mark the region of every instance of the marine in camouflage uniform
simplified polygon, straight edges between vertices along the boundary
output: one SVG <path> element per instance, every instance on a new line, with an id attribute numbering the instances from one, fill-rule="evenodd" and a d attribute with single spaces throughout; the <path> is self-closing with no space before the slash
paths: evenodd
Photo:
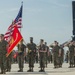
<path id="1" fill-rule="evenodd" d="M 42 43 L 44 43 L 44 40 L 42 38 L 40 41 L 39 50 L 38 48 L 39 52 L 39 58 L 40 62 L 39 60 L 40 64 L 40 68 L 42 68 L 38 71 L 41 72 L 45 72 L 45 65 L 46 55 L 46 51 L 47 53 L 46 46 Z"/>
<path id="2" fill-rule="evenodd" d="M 53 48 L 53 52 L 54 62 L 54 68 L 58 68 L 59 62 L 59 55 L 60 57 L 59 52 L 60 47 L 58 46 L 58 42 L 56 41 L 54 41 L 55 45 Z"/>
<path id="3" fill-rule="evenodd" d="M 69 68 L 72 68 L 73 67 L 74 59 L 74 48 L 73 41 L 71 41 L 69 45 L 69 56 L 70 58 L 69 61 L 70 59 L 69 66 L 70 64 Z"/>
<path id="4" fill-rule="evenodd" d="M 30 43 L 27 44 L 28 52 L 28 59 L 29 63 L 28 61 L 29 65 L 29 70 L 26 72 L 33 72 L 34 63 L 36 55 L 36 45 L 37 44 L 33 43 L 33 37 L 30 37 Z"/>
<path id="5" fill-rule="evenodd" d="M 19 45 L 18 43 L 18 60 L 19 68 L 18 72 L 23 72 L 24 64 L 24 59 L 26 51 L 26 47 L 23 43 L 23 41 L 22 39 Z"/>
<path id="6" fill-rule="evenodd" d="M 7 50 L 6 49 L 8 45 L 8 44 L 4 39 L 4 35 L 2 34 L 0 34 L 0 64 L 1 70 L 1 74 L 5 74 L 6 72 L 5 73 L 6 67 L 6 56 Z"/>

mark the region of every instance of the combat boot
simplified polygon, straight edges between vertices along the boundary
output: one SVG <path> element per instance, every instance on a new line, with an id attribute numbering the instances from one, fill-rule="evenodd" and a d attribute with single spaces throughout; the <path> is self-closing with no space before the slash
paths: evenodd
<path id="1" fill-rule="evenodd" d="M 1 71 L 0 74 L 3 74 L 3 71 Z"/>
<path id="2" fill-rule="evenodd" d="M 45 72 L 45 70 L 42 70 L 42 72 Z"/>
<path id="3" fill-rule="evenodd" d="M 42 68 L 40 71 L 39 69 L 39 72 L 43 72 Z"/>
<path id="4" fill-rule="evenodd" d="M 26 71 L 28 72 L 32 72 L 30 68 L 29 70 Z"/>
<path id="5" fill-rule="evenodd" d="M 18 72 L 21 72 L 21 70 L 18 70 Z"/>
<path id="6" fill-rule="evenodd" d="M 44 68 L 43 67 L 42 72 L 45 72 Z"/>

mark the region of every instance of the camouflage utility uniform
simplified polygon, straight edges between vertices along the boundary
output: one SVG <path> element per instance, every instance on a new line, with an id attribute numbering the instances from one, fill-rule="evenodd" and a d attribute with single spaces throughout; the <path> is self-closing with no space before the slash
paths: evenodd
<path id="1" fill-rule="evenodd" d="M 24 41 L 21 41 L 21 42 L 18 46 L 18 60 L 19 68 L 18 72 L 23 72 L 24 64 L 24 57 L 26 50 L 26 46 L 22 43 Z"/>
<path id="2" fill-rule="evenodd" d="M 8 44 L 5 40 L 1 40 L 3 41 L 0 41 L 0 61 L 1 73 L 2 75 L 4 73 L 5 75 L 6 65 L 6 60 L 7 62 L 6 58 L 6 54 L 7 52 L 6 48 Z M 4 35 L 0 35 L 0 37 L 4 37 Z"/>
<path id="3" fill-rule="evenodd" d="M 41 70 L 40 68 L 39 72 L 44 72 L 45 70 L 46 57 L 46 52 L 48 52 L 44 50 L 46 50 L 46 46 L 43 44 L 43 40 L 41 39 L 42 44 L 39 45 L 39 58 L 40 66 Z"/>
<path id="4" fill-rule="evenodd" d="M 36 44 L 32 42 L 27 44 L 28 52 L 28 59 L 29 63 L 28 61 L 29 65 L 29 69 L 28 72 L 33 72 L 34 63 L 35 59 L 36 51 Z M 33 41 L 33 38 L 31 36 L 30 41 Z"/>
<path id="5" fill-rule="evenodd" d="M 54 42 L 57 44 L 53 47 L 53 51 L 54 63 L 54 68 L 57 68 L 59 64 L 59 51 L 60 47 L 59 47 L 57 42 Z"/>
<path id="6" fill-rule="evenodd" d="M 74 45 L 70 45 L 69 48 L 69 55 L 70 59 L 69 57 L 70 61 L 69 64 L 70 64 L 69 68 L 73 67 L 74 59 Z"/>

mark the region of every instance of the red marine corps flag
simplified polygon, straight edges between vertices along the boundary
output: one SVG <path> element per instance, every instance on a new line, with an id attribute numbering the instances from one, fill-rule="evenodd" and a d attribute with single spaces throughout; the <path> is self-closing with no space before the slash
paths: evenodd
<path id="1" fill-rule="evenodd" d="M 22 28 L 22 17 L 23 5 L 23 1 L 22 4 L 18 13 L 16 17 L 13 21 L 11 25 L 8 27 L 7 31 L 4 36 L 4 38 L 9 44 L 9 48 L 7 50 L 7 56 L 11 53 L 13 49 L 18 43 L 22 38 L 22 37 L 18 29 Z"/>
<path id="2" fill-rule="evenodd" d="M 9 47 L 8 47 L 6 56 L 8 57 L 9 55 L 13 50 L 13 49 L 23 38 L 17 27 L 17 25 L 15 25 L 14 28 L 13 32 L 11 36 L 13 41 L 12 40 L 12 45 L 11 43 Z"/>

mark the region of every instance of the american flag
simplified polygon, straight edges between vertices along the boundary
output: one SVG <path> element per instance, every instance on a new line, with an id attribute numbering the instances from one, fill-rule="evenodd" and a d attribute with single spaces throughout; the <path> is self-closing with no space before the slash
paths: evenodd
<path id="1" fill-rule="evenodd" d="M 8 27 L 7 31 L 4 36 L 5 40 L 9 41 L 11 39 L 11 35 L 12 35 L 14 29 L 14 25 L 17 25 L 18 28 L 22 28 L 22 15 L 23 5 L 21 5 L 19 12 L 17 16 L 10 26 Z"/>

